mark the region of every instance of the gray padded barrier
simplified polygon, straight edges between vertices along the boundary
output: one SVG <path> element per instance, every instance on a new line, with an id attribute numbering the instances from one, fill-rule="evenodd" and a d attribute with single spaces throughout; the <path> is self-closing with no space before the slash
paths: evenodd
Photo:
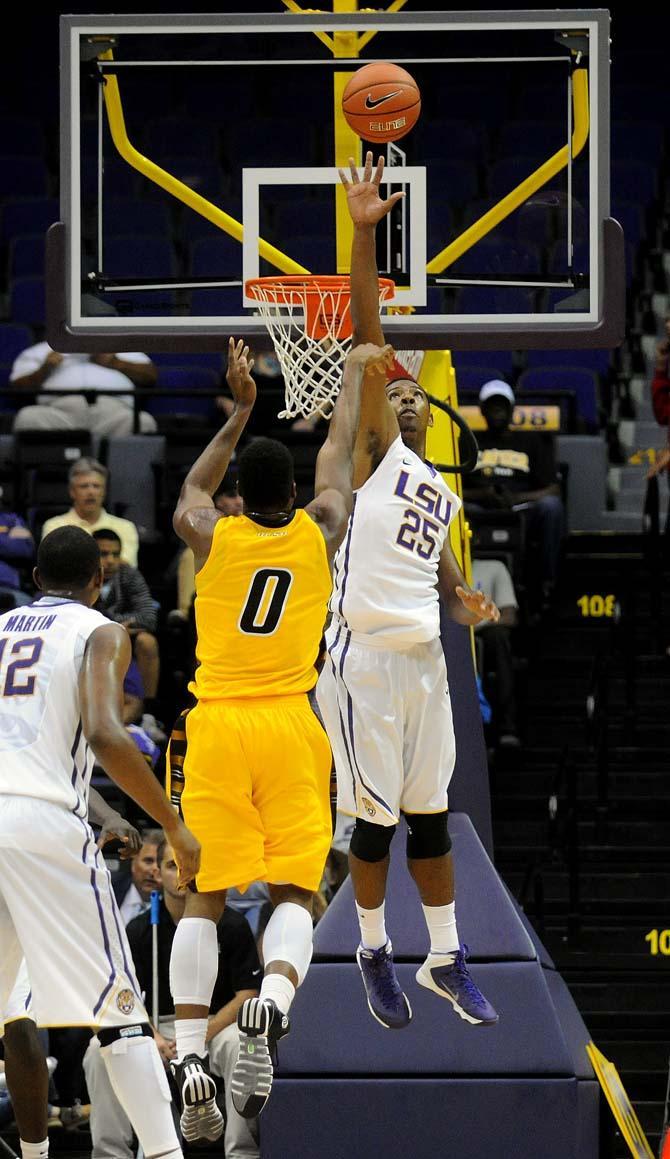
<path id="1" fill-rule="evenodd" d="M 112 438 L 109 442 L 107 464 L 110 474 L 108 492 L 107 507 L 112 513 L 117 502 L 126 504 L 124 517 L 132 521 L 140 528 L 151 531 L 155 529 L 155 485 L 152 464 L 164 461 L 165 439 L 161 436 L 135 435 L 125 438 Z"/>
<path id="2" fill-rule="evenodd" d="M 556 450 L 557 460 L 568 464 L 567 495 L 567 515 L 569 531 L 599 530 L 603 525 L 601 517 L 606 507 L 606 486 L 608 466 L 607 445 L 601 436 L 574 435 L 576 436 L 558 436 Z"/>

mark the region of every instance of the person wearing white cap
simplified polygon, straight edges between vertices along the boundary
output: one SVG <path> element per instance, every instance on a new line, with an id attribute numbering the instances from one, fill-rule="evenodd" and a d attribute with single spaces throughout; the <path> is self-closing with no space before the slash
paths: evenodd
<path id="1" fill-rule="evenodd" d="M 478 510 L 521 510 L 525 512 L 527 539 L 539 543 L 539 562 L 542 604 L 549 604 L 556 581 L 564 523 L 564 514 L 557 478 L 553 438 L 545 432 L 516 430 L 512 424 L 515 396 L 511 386 L 503 380 L 491 380 L 483 385 L 479 394 L 480 407 L 487 425 L 487 431 L 478 432 L 479 456 L 476 470 L 465 479 L 464 499 L 471 514 Z"/>

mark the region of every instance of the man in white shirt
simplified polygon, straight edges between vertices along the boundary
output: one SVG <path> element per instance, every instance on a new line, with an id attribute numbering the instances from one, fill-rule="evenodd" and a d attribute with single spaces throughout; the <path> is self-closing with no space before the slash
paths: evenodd
<path id="1" fill-rule="evenodd" d="M 496 685 L 494 700 L 494 722 L 498 736 L 498 744 L 504 748 L 519 748 L 520 742 L 517 733 L 517 722 L 513 662 L 510 633 L 517 621 L 518 606 L 512 578 L 508 569 L 501 560 L 472 558 L 473 588 L 490 594 L 500 612 L 500 619 L 495 625 L 485 620 L 474 626 L 478 645 L 478 664 L 481 647 L 481 676 L 486 691 L 486 673 L 495 673 Z"/>
<path id="2" fill-rule="evenodd" d="M 76 526 L 92 535 L 96 531 L 102 529 L 115 531 L 121 540 L 121 561 L 137 568 L 138 558 L 138 530 L 131 521 L 108 513 L 103 506 L 105 497 L 108 474 L 107 469 L 95 459 L 83 457 L 74 463 L 69 472 L 69 491 L 73 504 L 69 511 L 47 520 L 42 529 L 42 538 L 55 529 L 66 526 Z"/>
<path id="3" fill-rule="evenodd" d="M 120 355 L 105 353 L 91 354 L 57 353 L 44 341 L 24 349 L 14 361 L 9 381 L 14 388 L 28 392 L 70 389 L 77 392 L 99 390 L 119 392 L 115 395 L 100 395 L 90 404 L 82 393 L 59 395 L 40 394 L 36 404 L 24 407 L 15 415 L 14 430 L 63 430 L 84 429 L 103 436 L 127 436 L 133 432 L 133 387 L 153 387 L 157 380 L 157 369 L 145 353 L 125 352 Z M 151 415 L 141 411 L 139 424 L 141 433 L 154 433 L 157 424 Z"/>
<path id="4" fill-rule="evenodd" d="M 144 833 L 141 847 L 129 862 L 129 872 L 125 867 L 112 876 L 112 886 L 125 927 L 132 920 L 147 910 L 150 905 L 152 891 L 160 889 L 161 882 L 157 859 L 159 845 L 164 839 L 161 830 L 148 830 Z"/>

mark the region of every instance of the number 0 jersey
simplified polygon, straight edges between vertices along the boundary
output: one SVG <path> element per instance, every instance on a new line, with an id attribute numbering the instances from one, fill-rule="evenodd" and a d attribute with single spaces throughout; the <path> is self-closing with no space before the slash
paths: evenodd
<path id="1" fill-rule="evenodd" d="M 222 518 L 215 526 L 210 554 L 196 577 L 197 668 L 191 689 L 200 700 L 279 696 L 308 692 L 318 678 L 315 668 L 332 585 L 324 538 L 316 523 L 302 510 L 297 510 L 285 524 L 269 526 L 245 515 Z"/>
<path id="2" fill-rule="evenodd" d="M 54 597 L 44 597 L 31 604 L 0 615 L 0 794 L 34 797 L 63 806 L 84 816 L 87 810 L 88 787 L 94 757 L 82 732 L 78 680 L 87 640 L 96 629 L 110 622 L 103 615 L 77 602 Z"/>
<path id="3" fill-rule="evenodd" d="M 439 558 L 451 522 L 460 509 L 461 501 L 448 487 L 439 473 L 406 446 L 399 435 L 368 480 L 356 492 L 346 534 L 334 560 L 334 587 L 330 608 L 352 632 L 363 634 L 381 647 L 402 649 L 434 639 L 439 635 L 439 605 L 437 582 Z"/>

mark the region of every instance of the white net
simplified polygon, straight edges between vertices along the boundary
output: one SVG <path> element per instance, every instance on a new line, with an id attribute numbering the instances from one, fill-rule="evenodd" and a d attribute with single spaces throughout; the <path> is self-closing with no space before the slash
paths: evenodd
<path id="1" fill-rule="evenodd" d="M 273 341 L 285 383 L 285 409 L 278 414 L 280 418 L 309 417 L 318 414 L 326 418 L 330 417 L 341 383 L 342 365 L 351 344 L 350 292 L 349 277 L 334 277 L 318 278 L 257 279 L 247 283 L 247 293 L 255 299 Z M 393 295 L 393 282 L 380 279 L 380 302 Z"/>

